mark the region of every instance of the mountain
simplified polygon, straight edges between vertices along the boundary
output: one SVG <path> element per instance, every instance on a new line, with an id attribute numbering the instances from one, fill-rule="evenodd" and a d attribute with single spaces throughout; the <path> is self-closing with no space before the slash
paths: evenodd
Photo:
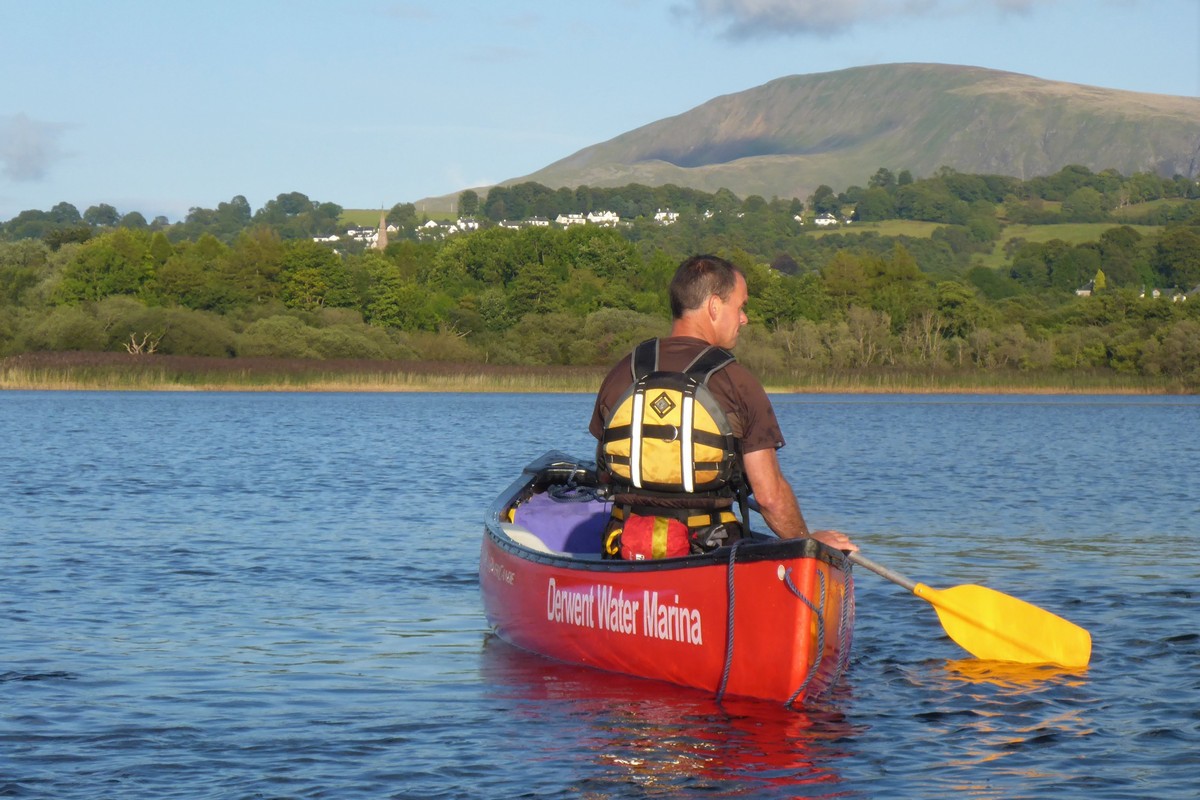
<path id="1" fill-rule="evenodd" d="M 677 184 L 712 192 L 724 186 L 742 198 L 751 195 L 806 198 L 822 183 L 837 191 L 865 183 L 881 166 L 921 178 L 946 165 L 964 173 L 1009 175 L 1028 180 L 1076 163 L 1097 172 L 1112 168 L 1125 175 L 1141 172 L 1200 177 L 1200 98 L 1137 93 L 1044 80 L 1025 75 L 964 66 L 929 64 L 892 64 L 781 78 L 742 92 L 720 96 L 682 114 L 655 122 L 577 152 L 528 175 L 504 181 L 505 186 L 530 180 L 551 187 Z"/>

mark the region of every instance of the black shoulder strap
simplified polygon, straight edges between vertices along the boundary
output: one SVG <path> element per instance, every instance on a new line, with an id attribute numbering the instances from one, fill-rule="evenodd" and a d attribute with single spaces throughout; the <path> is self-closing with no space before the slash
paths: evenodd
<path id="1" fill-rule="evenodd" d="M 698 355 L 683 371 L 686 375 L 704 385 L 714 373 L 736 360 L 733 354 L 721 347 L 710 345 Z M 647 375 L 658 370 L 659 354 L 659 339 L 648 339 L 638 344 L 631 355 L 631 368 L 632 378 L 635 383 Z"/>
<path id="2" fill-rule="evenodd" d="M 646 340 L 637 345 L 631 357 L 631 369 L 633 382 L 637 383 L 640 379 L 658 369 L 659 340 L 655 338 Z"/>
<path id="3" fill-rule="evenodd" d="M 736 360 L 733 354 L 723 348 L 713 345 L 701 352 L 684 371 L 690 377 L 702 384 L 706 384 L 710 377 L 716 372 Z"/>

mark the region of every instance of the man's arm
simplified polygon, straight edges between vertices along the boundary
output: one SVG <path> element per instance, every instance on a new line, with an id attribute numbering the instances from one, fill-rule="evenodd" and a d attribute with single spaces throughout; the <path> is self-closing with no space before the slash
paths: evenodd
<path id="1" fill-rule="evenodd" d="M 845 534 L 830 530 L 810 532 L 801 512 L 798 502 L 790 484 L 782 473 L 775 449 L 770 447 L 743 454 L 743 464 L 761 514 L 773 532 L 782 538 L 793 538 L 809 536 L 837 549 L 855 551 L 859 550 Z"/>

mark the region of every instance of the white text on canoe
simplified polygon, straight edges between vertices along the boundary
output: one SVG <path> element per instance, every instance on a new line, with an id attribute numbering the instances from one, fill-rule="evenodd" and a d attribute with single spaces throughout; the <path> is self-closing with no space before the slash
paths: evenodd
<path id="1" fill-rule="evenodd" d="M 676 594 L 671 602 L 660 600 L 658 591 L 643 591 L 640 600 L 625 596 L 623 588 L 619 590 L 610 585 L 595 585 L 573 589 L 559 588 L 552 576 L 548 581 L 547 602 L 547 619 L 554 622 L 627 635 L 638 635 L 670 641 L 699 645 L 703 643 L 701 614 L 699 610 L 681 605 Z M 639 630 L 639 616 L 642 623 Z"/>

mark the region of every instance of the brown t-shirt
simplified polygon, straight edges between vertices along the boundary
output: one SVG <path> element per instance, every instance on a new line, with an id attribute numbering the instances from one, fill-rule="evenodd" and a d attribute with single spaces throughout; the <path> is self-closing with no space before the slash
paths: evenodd
<path id="1" fill-rule="evenodd" d="M 709 379 L 708 387 L 726 414 L 735 436 L 741 441 L 743 453 L 784 446 L 785 442 L 773 408 L 763 386 L 750 371 L 736 361 L 717 372 Z M 604 379 L 598 392 L 589 430 L 599 440 L 603 433 L 605 423 L 623 394 L 633 383 L 630 354 L 617 363 Z M 667 337 L 659 340 L 659 369 L 667 371 L 683 371 L 708 345 L 702 340 L 690 337 Z"/>

